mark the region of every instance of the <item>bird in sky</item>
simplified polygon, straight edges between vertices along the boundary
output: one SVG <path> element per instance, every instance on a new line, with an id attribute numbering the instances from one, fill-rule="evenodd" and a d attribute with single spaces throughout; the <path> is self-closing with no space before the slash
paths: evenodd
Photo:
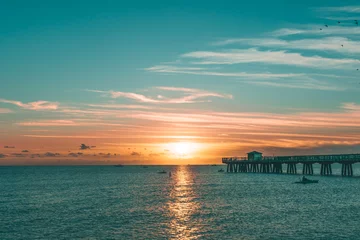
<path id="1" fill-rule="evenodd" d="M 322 30 L 322 28 L 319 29 Z"/>
<path id="2" fill-rule="evenodd" d="M 338 25 L 339 24 L 342 22 L 338 21 Z"/>
<path id="3" fill-rule="evenodd" d="M 326 27 L 328 27 L 328 25 L 323 25 Z"/>
<path id="4" fill-rule="evenodd" d="M 342 47 L 344 46 L 342 45 L 341 45 Z"/>

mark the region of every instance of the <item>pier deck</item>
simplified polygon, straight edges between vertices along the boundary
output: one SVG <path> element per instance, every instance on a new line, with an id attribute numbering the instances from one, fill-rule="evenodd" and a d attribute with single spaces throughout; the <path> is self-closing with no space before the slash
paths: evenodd
<path id="1" fill-rule="evenodd" d="M 297 174 L 297 164 L 303 164 L 303 169 L 302 173 L 308 175 L 313 175 L 313 164 L 317 163 L 321 165 L 320 174 L 323 175 L 332 175 L 332 171 L 331 164 L 336 163 L 342 164 L 342 176 L 353 176 L 353 169 L 352 164 L 360 162 L 360 154 L 336 154 L 334 155 L 314 155 L 292 156 L 261 156 L 261 158 L 253 160 L 246 157 L 234 157 L 222 158 L 223 163 L 227 164 L 227 172 L 243 172 L 276 173 L 283 173 L 282 165 L 285 164 L 287 165 L 286 173 L 291 174 Z"/>

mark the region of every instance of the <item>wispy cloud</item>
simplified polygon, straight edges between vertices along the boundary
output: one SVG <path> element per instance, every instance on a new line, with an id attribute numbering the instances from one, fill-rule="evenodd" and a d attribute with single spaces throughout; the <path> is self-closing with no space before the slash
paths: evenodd
<path id="1" fill-rule="evenodd" d="M 353 27 L 349 26 L 350 27 L 340 26 L 330 26 L 326 28 L 322 25 L 308 25 L 303 28 L 300 29 L 296 28 L 282 28 L 274 31 L 269 34 L 272 36 L 279 37 L 283 36 L 296 35 L 348 35 L 346 36 L 353 35 L 359 35 L 360 33 L 360 28 L 358 28 L 354 25 Z M 322 30 L 319 29 L 322 28 Z"/>
<path id="2" fill-rule="evenodd" d="M 119 109 L 151 109 L 151 107 L 150 106 L 136 105 L 118 104 L 87 104 L 87 106 L 91 107 L 102 108 Z"/>
<path id="3" fill-rule="evenodd" d="M 345 37 L 327 37 L 325 38 L 308 39 L 292 40 L 285 40 L 274 38 L 269 38 L 235 39 L 229 39 L 218 42 L 215 44 L 221 45 L 238 44 L 242 44 L 254 46 L 271 47 L 294 49 L 318 50 L 321 51 L 332 51 L 348 53 L 360 53 L 360 41 L 353 41 Z"/>
<path id="4" fill-rule="evenodd" d="M 357 103 L 351 102 L 349 103 L 344 103 L 342 107 L 347 110 L 351 111 L 355 111 L 360 112 L 360 105 L 355 104 Z"/>
<path id="5" fill-rule="evenodd" d="M 35 121 L 21 122 L 16 123 L 17 125 L 24 126 L 46 126 L 44 127 L 53 126 L 76 126 L 80 125 L 71 120 L 43 120 L 39 121 Z"/>
<path id="6" fill-rule="evenodd" d="M 356 59 L 346 58 L 327 58 L 315 55 L 310 57 L 301 55 L 300 53 L 293 53 L 285 51 L 261 51 L 255 48 L 249 49 L 217 51 L 203 51 L 191 52 L 183 55 L 182 57 L 198 59 L 202 60 L 198 62 L 193 62 L 196 64 L 228 64 L 255 63 L 280 64 L 281 65 L 292 65 L 304 67 L 316 68 L 331 69 L 335 68 L 340 69 L 350 69 L 360 65 L 360 61 Z"/>
<path id="7" fill-rule="evenodd" d="M 58 108 L 59 104 L 58 102 L 40 101 L 31 102 L 27 103 L 23 103 L 20 101 L 8 100 L 4 99 L 0 99 L 0 102 L 5 103 L 12 104 L 20 107 L 25 109 L 32 110 L 55 110 Z"/>
<path id="8" fill-rule="evenodd" d="M 230 94 L 222 94 L 214 92 L 207 91 L 199 89 L 189 88 L 175 87 L 171 87 L 159 86 L 161 87 L 156 87 L 157 89 L 167 91 L 181 92 L 185 93 L 190 94 L 190 95 L 182 97 L 180 101 L 191 101 L 200 98 L 210 97 L 214 97 L 231 99 L 234 97 Z"/>
<path id="9" fill-rule="evenodd" d="M 314 10 L 325 12 L 339 12 L 356 13 L 360 13 L 360 5 L 356 5 L 354 6 L 350 6 L 332 7 L 323 7 L 317 8 Z"/>
<path id="10" fill-rule="evenodd" d="M 316 90 L 333 91 L 344 91 L 346 88 L 341 87 L 328 84 L 327 82 L 318 81 L 314 79 L 309 78 L 305 78 L 300 81 L 297 80 L 293 81 L 282 82 L 278 81 L 277 82 L 273 81 L 272 82 L 268 81 L 256 81 L 248 82 L 249 84 L 258 85 L 268 86 L 277 87 L 291 88 L 306 89 Z"/>
<path id="11" fill-rule="evenodd" d="M 304 112 L 292 114 L 281 114 L 241 112 L 236 113 L 226 112 L 210 112 L 188 113 L 178 113 L 170 112 L 166 113 L 148 112 L 141 112 L 129 114 L 128 117 L 154 121 L 177 123 L 208 124 L 220 124 L 231 125 L 231 128 L 235 129 L 235 126 L 245 127 L 244 129 L 253 127 L 259 131 L 266 129 L 275 129 L 282 128 L 283 130 L 289 127 L 316 129 L 322 128 L 327 129 L 341 127 L 360 127 L 360 121 L 358 120 L 360 116 L 360 107 L 354 103 L 347 103 L 342 106 L 342 112 L 329 113 L 325 112 Z"/>
<path id="12" fill-rule="evenodd" d="M 37 127 L 53 127 L 57 126 L 59 127 L 64 126 L 62 127 L 81 126 L 101 126 L 126 127 L 130 127 L 134 125 L 132 125 L 117 123 L 106 121 L 92 121 L 88 119 L 83 119 L 85 120 L 38 120 L 28 121 L 18 122 L 15 124 L 20 126 Z M 112 116 L 116 116 L 117 112 L 116 112 L 112 114 Z"/>
<path id="13" fill-rule="evenodd" d="M 163 65 L 158 65 L 160 66 L 155 66 L 148 68 L 144 69 L 151 72 L 170 73 L 188 74 L 193 75 L 219 76 L 221 77 L 254 78 L 289 78 L 297 76 L 301 76 L 304 74 L 287 73 L 281 74 L 283 73 L 272 73 L 268 72 L 258 73 L 236 72 L 229 72 L 207 71 L 191 71 L 187 70 L 187 68 L 178 67 Z"/>
<path id="14" fill-rule="evenodd" d="M 212 97 L 224 98 L 231 99 L 232 95 L 227 94 L 223 94 L 212 92 L 196 89 L 183 88 L 167 87 L 154 87 L 157 89 L 167 91 L 174 91 L 183 92 L 185 96 L 179 97 L 168 98 L 161 95 L 157 95 L 157 97 L 149 97 L 141 94 L 129 92 L 112 91 L 86 90 L 88 91 L 109 94 L 113 98 L 118 98 L 122 97 L 134 100 L 138 102 L 146 103 L 163 104 L 175 104 L 186 103 L 205 102 L 202 100 L 198 100 L 200 99 Z"/>

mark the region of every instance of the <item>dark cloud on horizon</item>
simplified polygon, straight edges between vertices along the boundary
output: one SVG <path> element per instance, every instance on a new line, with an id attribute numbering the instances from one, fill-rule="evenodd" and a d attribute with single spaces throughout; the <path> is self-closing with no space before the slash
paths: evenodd
<path id="1" fill-rule="evenodd" d="M 24 153 L 30 152 L 27 150 L 22 150 L 23 154 Z"/>
<path id="2" fill-rule="evenodd" d="M 4 146 L 4 148 L 15 148 L 15 146 Z"/>
<path id="3" fill-rule="evenodd" d="M 97 147 L 95 146 L 90 146 L 85 144 L 81 144 L 79 149 L 82 150 L 86 150 L 89 149 Z"/>
<path id="4" fill-rule="evenodd" d="M 61 156 L 60 155 L 59 153 L 46 152 L 44 155 L 44 156 L 49 157 Z"/>
<path id="5" fill-rule="evenodd" d="M 12 156 L 19 157 L 23 157 L 28 156 L 26 154 L 18 153 L 11 153 Z"/>
<path id="6" fill-rule="evenodd" d="M 141 153 L 139 152 L 132 152 L 131 155 L 134 156 L 141 156 Z"/>
<path id="7" fill-rule="evenodd" d="M 74 153 L 69 153 L 68 156 L 74 157 L 78 157 L 78 154 Z"/>

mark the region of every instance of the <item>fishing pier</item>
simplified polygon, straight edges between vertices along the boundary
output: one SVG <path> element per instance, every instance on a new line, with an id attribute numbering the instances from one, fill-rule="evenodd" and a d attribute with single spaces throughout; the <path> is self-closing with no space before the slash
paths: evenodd
<path id="1" fill-rule="evenodd" d="M 341 176 L 353 176 L 353 164 L 360 162 L 360 154 L 348 154 L 326 155 L 315 155 L 293 156 L 262 156 L 262 153 L 255 151 L 248 153 L 248 157 L 236 157 L 222 158 L 222 163 L 227 164 L 227 172 L 232 173 L 278 173 L 297 174 L 297 165 L 302 163 L 302 175 L 314 175 L 313 164 L 320 164 L 320 175 L 325 175 L 329 176 L 332 175 L 332 164 L 337 163 L 342 165 Z M 286 165 L 286 171 L 283 170 L 283 165 Z"/>

